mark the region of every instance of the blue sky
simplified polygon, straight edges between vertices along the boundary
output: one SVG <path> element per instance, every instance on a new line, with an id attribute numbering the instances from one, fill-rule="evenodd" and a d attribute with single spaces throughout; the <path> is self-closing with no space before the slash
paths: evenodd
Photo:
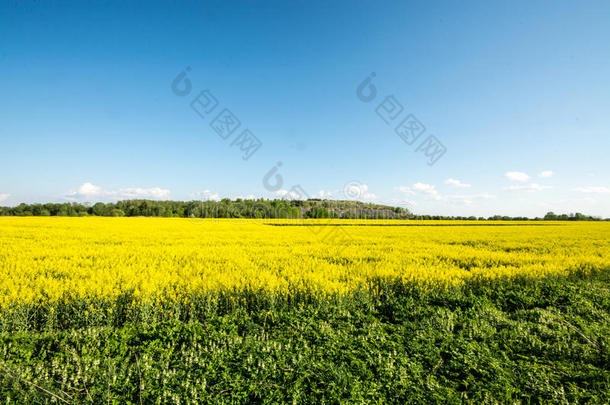
<path id="1" fill-rule="evenodd" d="M 585 213 L 610 217 L 610 40 L 610 3 L 606 1 L 442 2 L 312 2 L 84 2 L 20 2 L 9 0 L 0 3 L 0 152 L 0 204 L 57 201 L 104 201 L 140 197 L 185 200 L 202 198 L 290 196 L 294 193 L 340 199 L 353 198 L 409 207 L 417 213 L 456 215 L 543 215 L 548 211 Z M 410 146 L 396 134 L 395 127 L 411 113 L 426 129 Z M 227 107 L 242 124 L 225 140 L 209 125 Z M 203 119 L 191 107 L 191 102 L 205 89 L 219 102 Z M 238 141 L 246 128 L 263 144 L 245 161 Z M 367 103 L 357 97 L 357 87 L 373 72 L 376 97 Z M 172 90 L 172 81 L 189 66 L 190 93 L 179 97 Z M 281 188 L 265 186 L 262 179 L 280 161 Z M 443 155 L 425 156 L 430 134 L 442 145 Z"/>

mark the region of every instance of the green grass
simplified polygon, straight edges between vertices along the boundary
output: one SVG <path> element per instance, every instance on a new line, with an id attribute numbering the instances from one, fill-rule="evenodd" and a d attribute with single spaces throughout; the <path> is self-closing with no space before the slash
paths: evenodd
<path id="1" fill-rule="evenodd" d="M 86 321 L 68 318 L 80 314 L 81 306 L 60 309 L 60 317 L 34 313 L 20 327 L 17 321 L 4 322 L 0 334 L 0 401 L 23 403 L 71 403 L 199 403 L 203 402 L 230 403 L 272 402 L 277 403 L 463 403 L 610 403 L 610 271 L 587 276 L 554 277 L 538 280 L 522 279 L 471 283 L 458 288 L 425 290 L 396 282 L 380 281 L 381 294 L 358 293 L 348 298 L 315 299 L 305 296 L 291 300 L 278 300 L 253 294 L 244 296 L 238 305 L 227 296 L 212 308 L 176 307 L 164 318 L 146 315 L 146 309 L 130 310 L 129 299 L 114 315 Z"/>

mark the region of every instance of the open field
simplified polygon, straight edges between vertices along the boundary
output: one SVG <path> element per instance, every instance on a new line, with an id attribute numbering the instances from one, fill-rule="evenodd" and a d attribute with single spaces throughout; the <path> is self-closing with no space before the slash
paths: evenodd
<path id="1" fill-rule="evenodd" d="M 126 294 L 143 303 L 188 300 L 191 294 L 234 291 L 265 292 L 288 295 L 306 291 L 316 295 L 345 294 L 358 289 L 368 289 L 371 279 L 388 278 L 431 285 L 457 284 L 469 279 L 509 277 L 518 275 L 536 277 L 551 274 L 585 273 L 610 267 L 610 223 L 512 223 L 474 222 L 423 221 L 289 220 L 262 220 L 123 218 L 0 218 L 0 307 L 3 311 L 21 305 L 53 305 L 77 300 L 94 301 L 111 301 Z"/>
<path id="2" fill-rule="evenodd" d="M 610 398 L 610 284 L 610 223 L 387 221 L 337 220 L 213 220 L 145 218 L 0 218 L 0 398 L 31 402 L 186 402 L 191 401 L 246 402 L 266 400 L 284 402 L 392 402 L 408 400 L 495 402 L 607 402 Z"/>

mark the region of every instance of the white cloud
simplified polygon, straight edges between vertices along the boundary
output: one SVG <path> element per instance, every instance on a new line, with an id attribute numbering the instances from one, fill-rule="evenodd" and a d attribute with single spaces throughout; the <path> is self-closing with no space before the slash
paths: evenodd
<path id="1" fill-rule="evenodd" d="M 255 200 L 259 198 L 254 195 L 255 194 L 249 194 L 245 196 L 240 195 L 235 197 L 236 199 L 249 200 Z"/>
<path id="2" fill-rule="evenodd" d="M 437 190 L 436 190 L 434 185 L 427 184 L 418 182 L 418 183 L 413 184 L 412 189 L 415 191 L 420 192 L 429 196 L 436 200 L 440 200 L 442 198 L 441 197 Z"/>
<path id="3" fill-rule="evenodd" d="M 67 198 L 71 200 L 83 200 L 87 201 L 98 200 L 109 200 L 134 199 L 143 199 L 147 198 L 154 199 L 165 199 L 169 197 L 170 191 L 159 187 L 147 188 L 134 187 L 130 188 L 123 188 L 116 190 L 105 190 L 89 182 L 85 182 L 75 191 L 71 191 L 67 194 Z"/>
<path id="4" fill-rule="evenodd" d="M 586 198 L 580 198 L 572 200 L 572 201 L 577 203 L 596 204 L 597 202 L 597 200 L 593 198 L 589 197 L 584 197 Z"/>
<path id="5" fill-rule="evenodd" d="M 9 194 L 0 194 L 0 202 L 5 200 L 9 198 L 8 197 L 11 195 Z"/>
<path id="6" fill-rule="evenodd" d="M 467 188 L 472 186 L 469 184 L 463 183 L 459 180 L 450 178 L 445 181 L 445 184 L 460 188 Z"/>
<path id="7" fill-rule="evenodd" d="M 434 185 L 419 182 L 414 184 L 410 187 L 406 186 L 399 186 L 395 188 L 397 190 L 405 194 L 410 195 L 422 194 L 430 197 L 436 200 L 440 200 L 441 198 L 440 194 L 439 194 Z"/>
<path id="8" fill-rule="evenodd" d="M 491 199 L 496 198 L 496 196 L 489 193 L 479 193 L 477 194 L 470 194 L 456 195 L 452 195 L 448 196 L 449 198 L 454 199 Z"/>
<path id="9" fill-rule="evenodd" d="M 450 195 L 446 197 L 446 200 L 451 203 L 462 203 L 468 205 L 472 205 L 475 200 L 480 199 L 491 199 L 496 198 L 496 196 L 488 193 L 479 193 L 477 194 L 468 194 Z"/>
<path id="10" fill-rule="evenodd" d="M 368 185 L 355 182 L 351 182 L 344 186 L 343 193 L 346 198 L 352 200 L 358 200 L 369 201 L 378 199 L 377 195 L 368 191 Z"/>
<path id="11" fill-rule="evenodd" d="M 601 186 L 592 186 L 588 187 L 582 187 L 576 188 L 573 190 L 579 192 L 583 193 L 602 194 L 608 194 L 610 193 L 610 189 L 609 187 Z"/>
<path id="12" fill-rule="evenodd" d="M 410 187 L 406 186 L 400 186 L 395 188 L 397 190 L 408 195 L 414 195 L 415 193 Z"/>
<path id="13" fill-rule="evenodd" d="M 299 194 L 295 192 L 282 189 L 277 191 L 274 193 L 282 198 L 291 199 L 302 199 L 303 197 Z"/>
<path id="14" fill-rule="evenodd" d="M 209 190 L 206 190 L 202 191 L 191 194 L 191 197 L 195 199 L 206 201 L 219 201 L 220 199 L 219 195 L 218 193 L 214 193 Z"/>
<path id="15" fill-rule="evenodd" d="M 561 199 L 557 201 L 556 202 L 560 204 L 595 204 L 599 201 L 591 197 L 581 197 L 579 198 L 578 198 Z M 574 211 L 573 207 L 572 209 L 567 209 L 564 211 L 570 211 L 570 210 Z"/>
<path id="16" fill-rule="evenodd" d="M 510 171 L 505 173 L 505 177 L 510 180 L 512 181 L 525 182 L 529 180 L 530 176 L 525 173 L 516 171 Z"/>
<path id="17" fill-rule="evenodd" d="M 87 182 L 83 184 L 82 184 L 76 192 L 72 192 L 71 194 L 76 195 L 76 194 L 81 195 L 86 197 L 95 196 L 101 195 L 102 192 L 101 187 L 96 186 L 91 183 Z"/>
<path id="18" fill-rule="evenodd" d="M 413 208 L 412 207 L 417 205 L 418 204 L 414 201 L 393 198 L 388 201 L 384 201 L 379 203 L 383 205 L 384 205 L 401 207 L 409 209 Z"/>
<path id="19" fill-rule="evenodd" d="M 539 191 L 552 188 L 553 187 L 549 186 L 540 185 L 536 183 L 528 183 L 530 184 L 520 185 L 512 185 L 508 187 L 504 188 L 507 190 L 514 191 Z"/>
<path id="20" fill-rule="evenodd" d="M 550 170 L 546 170 L 539 173 L 539 177 L 544 178 L 549 178 L 553 176 L 554 172 Z"/>
<path id="21" fill-rule="evenodd" d="M 379 197 L 376 194 L 372 193 L 366 193 L 362 196 L 362 200 L 369 201 L 375 200 Z"/>
<path id="22" fill-rule="evenodd" d="M 329 191 L 321 190 L 318 192 L 318 196 L 323 199 L 325 199 L 323 198 L 329 199 L 333 197 L 333 192 Z"/>
<path id="23" fill-rule="evenodd" d="M 406 186 L 401 186 L 394 188 L 408 195 L 417 195 L 417 194 L 429 197 L 437 201 L 441 201 L 453 204 L 463 204 L 470 205 L 476 200 L 491 199 L 496 198 L 496 196 L 486 192 L 471 194 L 464 194 L 442 195 L 437 191 L 434 185 L 417 182 L 410 187 Z"/>
<path id="24" fill-rule="evenodd" d="M 158 187 L 151 188 L 128 188 L 120 189 L 115 192 L 111 190 L 110 195 L 116 195 L 117 198 L 150 198 L 161 199 L 169 197 L 170 191 L 166 189 L 162 189 Z"/>

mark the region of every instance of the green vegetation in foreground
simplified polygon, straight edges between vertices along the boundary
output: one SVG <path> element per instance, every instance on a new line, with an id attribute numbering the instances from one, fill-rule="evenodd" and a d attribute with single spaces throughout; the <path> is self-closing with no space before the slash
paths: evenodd
<path id="1" fill-rule="evenodd" d="M 223 402 L 228 403 L 272 402 L 319 403 L 369 402 L 510 403 L 610 403 L 610 271 L 587 276 L 478 282 L 446 290 L 425 290 L 400 283 L 380 282 L 381 294 L 358 293 L 347 299 L 312 300 L 302 297 L 292 302 L 247 297 L 231 307 L 221 305 L 213 311 L 175 311 L 166 321 L 134 322 L 130 314 L 123 314 L 127 322 L 113 326 L 68 327 L 61 329 L 13 331 L 6 322 L 0 335 L 0 398 L 9 403 L 60 403 L 60 398 L 69 403 L 179 403 Z M 118 317 L 108 319 L 109 323 L 121 321 Z"/>

